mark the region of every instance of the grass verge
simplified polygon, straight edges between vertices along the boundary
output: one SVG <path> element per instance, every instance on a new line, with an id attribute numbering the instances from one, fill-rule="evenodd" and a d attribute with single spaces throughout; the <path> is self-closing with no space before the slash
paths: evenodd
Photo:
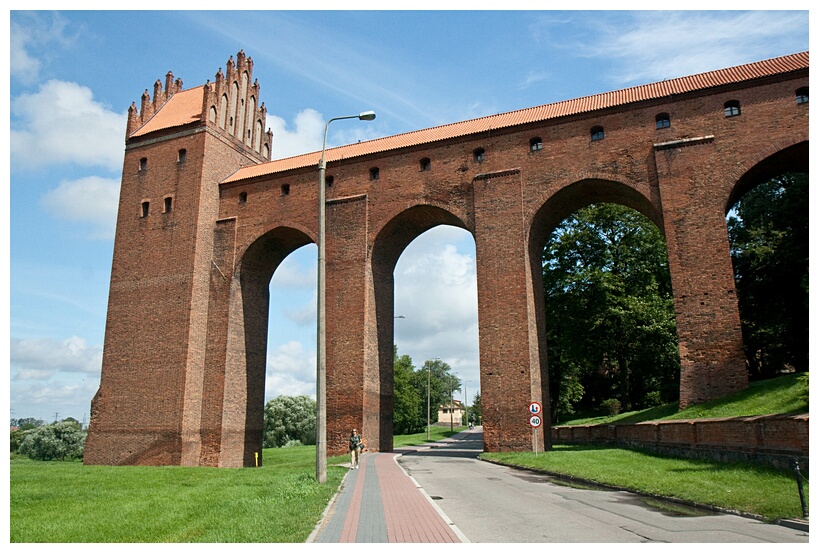
<path id="1" fill-rule="evenodd" d="M 663 405 L 657 407 L 610 416 L 579 417 L 554 423 L 558 425 L 615 424 L 635 424 L 641 422 L 656 420 L 672 420 L 788 414 L 800 414 L 809 412 L 809 373 L 795 373 L 763 381 L 751 382 L 747 389 L 726 397 L 691 406 L 684 410 L 680 411 L 677 403 Z"/>
<path id="2" fill-rule="evenodd" d="M 315 446 L 263 450 L 264 467 L 235 469 L 194 467 L 136 467 L 86 466 L 78 462 L 37 462 L 13 455 L 10 464 L 10 543 L 137 543 L 226 542 L 236 543 L 271 542 L 302 543 L 307 539 L 342 480 L 347 469 L 328 464 L 326 485 L 315 482 Z"/>
<path id="3" fill-rule="evenodd" d="M 698 460 L 663 457 L 646 452 L 591 445 L 557 445 L 550 451 L 538 454 L 515 452 L 481 454 L 481 458 L 503 464 L 524 467 L 555 474 L 568 476 L 619 488 L 711 506 L 742 513 L 758 515 L 769 521 L 802 517 L 797 485 L 792 473 L 750 464 L 727 464 Z M 808 486 L 805 482 L 806 502 Z"/>

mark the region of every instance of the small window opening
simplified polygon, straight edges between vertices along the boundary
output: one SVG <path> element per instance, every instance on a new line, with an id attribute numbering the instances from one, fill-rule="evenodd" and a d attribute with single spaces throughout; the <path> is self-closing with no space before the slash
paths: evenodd
<path id="1" fill-rule="evenodd" d="M 281 195 L 285 196 L 290 194 L 290 184 L 284 184 L 282 185 L 281 186 Z"/>
<path id="2" fill-rule="evenodd" d="M 431 170 L 431 162 L 430 158 L 422 158 L 419 162 L 419 167 L 420 171 L 427 171 Z"/>
<path id="3" fill-rule="evenodd" d="M 334 183 L 334 177 L 332 176 L 326 176 L 325 181 L 326 187 L 331 188 L 333 187 Z"/>
<path id="4" fill-rule="evenodd" d="M 735 100 L 731 100 L 724 104 L 724 113 L 726 118 L 729 117 L 739 116 L 741 114 L 740 105 L 739 101 Z"/>
<path id="5" fill-rule="evenodd" d="M 529 140 L 529 142 L 530 152 L 534 152 L 542 150 L 542 139 L 539 137 L 535 137 Z"/>
<path id="6" fill-rule="evenodd" d="M 796 100 L 797 104 L 804 104 L 808 103 L 808 87 L 801 87 L 796 92 Z"/>
<path id="7" fill-rule="evenodd" d="M 655 116 L 655 121 L 656 129 L 669 128 L 670 126 L 670 118 L 669 114 L 665 113 L 661 113 Z"/>
<path id="8" fill-rule="evenodd" d="M 164 213 L 168 213 L 171 212 L 172 208 L 172 197 L 167 197 L 165 198 L 164 199 Z"/>
<path id="9" fill-rule="evenodd" d="M 598 141 L 604 139 L 605 135 L 603 126 L 596 126 L 591 128 L 590 132 L 592 141 Z"/>
<path id="10" fill-rule="evenodd" d="M 245 204 L 247 201 L 247 192 L 240 192 L 238 198 L 238 203 L 241 204 Z"/>
<path id="11" fill-rule="evenodd" d="M 139 162 L 139 170 L 144 172 L 147 168 L 147 164 L 148 162 L 147 158 L 141 158 Z"/>
<path id="12" fill-rule="evenodd" d="M 141 205 L 141 218 L 145 218 L 148 217 L 149 211 L 149 203 L 148 201 L 144 201 Z"/>
<path id="13" fill-rule="evenodd" d="M 186 161 L 186 149 L 180 149 L 178 152 L 178 163 L 183 165 Z"/>
<path id="14" fill-rule="evenodd" d="M 375 167 L 374 167 L 369 170 L 369 176 L 370 180 L 378 180 L 380 175 L 379 168 Z"/>
<path id="15" fill-rule="evenodd" d="M 486 157 L 486 153 L 484 149 L 482 148 L 478 148 L 473 151 L 473 157 L 474 161 L 479 162 L 479 163 L 485 161 Z"/>

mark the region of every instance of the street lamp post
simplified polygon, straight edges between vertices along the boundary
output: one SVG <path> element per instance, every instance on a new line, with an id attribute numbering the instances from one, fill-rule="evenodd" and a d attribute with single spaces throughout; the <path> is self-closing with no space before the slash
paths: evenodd
<path id="1" fill-rule="evenodd" d="M 319 483 L 326 483 L 327 432 L 326 421 L 326 343 L 325 276 L 325 183 L 326 162 L 325 158 L 326 142 L 329 125 L 332 121 L 344 119 L 374 120 L 376 115 L 374 111 L 367 111 L 356 115 L 331 118 L 326 122 L 319 166 L 318 213 L 318 232 L 317 236 L 318 256 L 317 278 L 318 282 L 317 299 L 317 428 L 316 451 L 316 478 Z"/>
<path id="2" fill-rule="evenodd" d="M 428 361 L 427 365 L 428 369 L 428 382 L 427 405 L 427 441 L 430 441 L 430 421 L 431 417 L 430 406 L 430 391 L 431 369 L 431 365 Z"/>

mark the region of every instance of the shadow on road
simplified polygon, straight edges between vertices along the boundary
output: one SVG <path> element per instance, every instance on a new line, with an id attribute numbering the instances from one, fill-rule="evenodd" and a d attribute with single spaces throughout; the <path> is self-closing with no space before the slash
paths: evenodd
<path id="1" fill-rule="evenodd" d="M 419 446 L 396 448 L 393 452 L 408 456 L 433 457 L 471 458 L 475 459 L 484 450 L 482 428 L 478 427 L 472 430 L 467 430 L 444 440 Z"/>

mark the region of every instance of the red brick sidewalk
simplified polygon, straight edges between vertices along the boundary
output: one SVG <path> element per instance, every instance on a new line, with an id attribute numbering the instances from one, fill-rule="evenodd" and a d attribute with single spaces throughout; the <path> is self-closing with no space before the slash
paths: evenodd
<path id="1" fill-rule="evenodd" d="M 318 529 L 308 541 L 335 543 L 459 543 L 466 540 L 409 475 L 397 464 L 397 453 L 368 453 L 362 456 L 360 468 L 349 472 L 342 484 L 341 489 Z"/>

